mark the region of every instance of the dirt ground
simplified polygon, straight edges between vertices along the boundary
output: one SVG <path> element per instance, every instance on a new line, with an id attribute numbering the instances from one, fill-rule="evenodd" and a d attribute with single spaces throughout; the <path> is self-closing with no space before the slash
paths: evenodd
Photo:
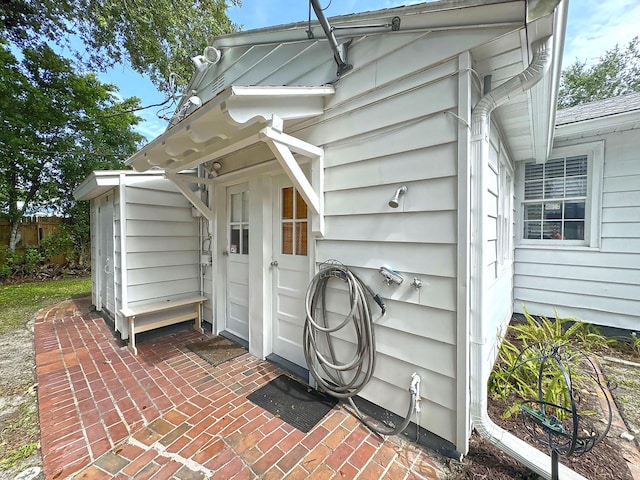
<path id="1" fill-rule="evenodd" d="M 636 352 L 620 352 L 611 350 L 601 353 L 596 359 L 609 386 L 609 391 L 614 402 L 612 426 L 606 438 L 585 455 L 561 458 L 561 462 L 590 480 L 632 480 L 640 475 L 640 427 L 640 355 Z M 503 480 L 517 479 L 526 480 L 535 480 L 539 477 L 474 433 L 470 443 L 470 452 L 461 463 L 448 461 L 449 476 L 446 480 L 471 480 L 480 479 Z M 498 425 L 534 445 L 535 443 L 524 430 L 521 418 L 513 417 L 504 421 L 500 416 L 504 409 L 504 403 L 489 399 L 489 415 Z M 599 414 L 604 418 L 602 409 Z M 635 478 L 630 469 L 635 471 Z"/>
<path id="2" fill-rule="evenodd" d="M 22 328 L 0 337 L 0 447 L 2 451 L 10 451 L 23 444 L 25 438 L 38 438 L 37 411 L 33 338 L 33 318 Z M 493 480 L 505 480 L 514 479 L 533 480 L 538 477 L 474 434 L 469 455 L 461 462 L 443 459 L 441 466 L 448 479 L 468 479 L 489 478 Z M 640 425 L 640 382 L 640 357 L 623 354 L 624 362 L 603 359 L 601 363 L 603 371 L 613 386 L 612 393 L 629 431 L 640 436 L 638 429 Z M 588 478 L 596 480 L 619 480 L 632 478 L 625 464 L 625 450 L 630 448 L 637 452 L 638 446 L 636 439 L 624 440 L 618 430 L 612 429 L 605 442 L 587 455 L 571 459 L 568 464 Z M 33 453 L 17 460 L 16 465 L 7 469 L 0 467 L 0 480 L 43 480 L 41 457 L 37 448 Z M 516 431 L 519 425 L 515 424 L 502 426 Z"/>
<path id="3" fill-rule="evenodd" d="M 24 444 L 25 437 L 37 441 L 39 434 L 35 378 L 35 360 L 33 339 L 34 317 L 24 327 L 0 336 L 0 424 L 2 428 L 0 432 L 0 445 L 5 452 L 11 451 Z M 16 459 L 16 465 L 8 468 L 0 468 L 0 480 L 40 480 L 45 478 L 40 469 L 42 464 L 39 450 L 35 449 L 30 455 L 24 454 L 25 458 Z"/>

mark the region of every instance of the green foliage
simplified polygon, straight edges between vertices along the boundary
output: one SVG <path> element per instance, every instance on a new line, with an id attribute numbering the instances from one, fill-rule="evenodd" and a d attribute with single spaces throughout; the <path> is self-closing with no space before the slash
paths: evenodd
<path id="1" fill-rule="evenodd" d="M 40 243 L 40 249 L 44 257 L 47 259 L 60 254 L 70 256 L 74 250 L 74 242 L 73 229 L 71 225 L 61 224 L 58 229 L 51 235 L 43 239 Z"/>
<path id="2" fill-rule="evenodd" d="M 19 446 L 18 448 L 8 453 L 8 455 L 0 461 L 0 468 L 7 470 L 17 465 L 18 461 L 29 458 L 39 447 L 39 442 L 28 443 L 28 444 Z"/>
<path id="3" fill-rule="evenodd" d="M 640 91 L 640 37 L 635 37 L 626 48 L 621 50 L 618 46 L 606 52 L 595 65 L 588 65 L 583 61 L 578 60 L 562 72 L 561 84 L 559 92 L 558 103 L 558 108 L 565 108 L 626 94 Z"/>
<path id="4" fill-rule="evenodd" d="M 24 257 L 24 269 L 26 274 L 30 274 L 34 273 L 37 269 L 43 262 L 44 258 L 37 248 L 29 248 L 25 250 Z"/>
<path id="5" fill-rule="evenodd" d="M 22 263 L 22 259 L 20 255 L 14 252 L 7 251 L 3 256 L 0 256 L 0 280 L 3 280 L 9 276 L 15 271 L 16 267 Z"/>
<path id="6" fill-rule="evenodd" d="M 21 217 L 31 209 L 47 208 L 61 211 L 71 218 L 71 225 L 88 225 L 88 209 L 77 208 L 72 192 L 83 179 L 94 170 L 123 168 L 123 160 L 137 150 L 142 139 L 133 129 L 140 119 L 127 110 L 140 104 L 136 97 L 119 101 L 115 86 L 101 83 L 94 74 L 77 74 L 71 62 L 56 55 L 50 47 L 43 45 L 23 50 L 24 59 L 18 61 L 7 44 L 0 41 L 0 110 L 2 117 L 0 124 L 0 210 L 15 228 Z M 78 230 L 73 234 L 87 237 L 89 229 Z M 10 248 L 15 249 L 15 243 L 10 242 Z"/>
<path id="7" fill-rule="evenodd" d="M 44 261 L 44 258 L 38 249 L 34 248 L 27 248 L 24 253 L 11 252 L 7 252 L 4 257 L 4 261 L 0 269 L 0 281 L 16 273 L 25 274 L 31 274 L 37 271 Z"/>
<path id="8" fill-rule="evenodd" d="M 18 398 L 13 402 L 13 408 L 3 414 L 2 423 L 2 432 L 0 444 L 0 469 L 9 469 L 16 466 L 22 466 L 24 460 L 28 459 L 39 447 L 39 429 L 37 411 L 37 407 L 33 398 L 27 397 L 22 399 Z M 0 392 L 3 396 L 10 395 L 10 392 Z M 26 388 L 26 385 L 15 386 L 21 389 Z M 7 478 L 5 476 L 0 475 L 0 477 Z"/>
<path id="9" fill-rule="evenodd" d="M 91 278 L 70 278 L 72 279 L 56 280 L 44 282 L 35 282 L 0 286 L 0 325 L 0 335 L 21 326 L 41 308 L 56 302 L 75 297 L 91 295 Z"/>
<path id="10" fill-rule="evenodd" d="M 538 399 L 542 392 L 542 400 L 569 410 L 571 400 L 561 365 L 552 359 L 541 361 L 541 355 L 552 345 L 564 345 L 566 365 L 572 372 L 572 380 L 575 386 L 580 385 L 585 378 L 581 371 L 584 356 L 578 349 L 586 352 L 606 348 L 608 344 L 606 338 L 599 333 L 596 327 L 582 322 L 560 318 L 556 315 L 555 321 L 544 317 L 536 319 L 525 310 L 525 323 L 512 324 L 508 328 L 507 338 L 503 339 L 496 364 L 489 379 L 489 392 L 495 398 L 506 400 L 516 398 L 516 402 L 506 409 L 503 416 L 508 417 L 519 411 L 519 402 Z M 564 418 L 566 411 L 561 410 L 554 412 L 560 419 Z"/>
<path id="11" fill-rule="evenodd" d="M 0 31 L 18 47 L 31 46 L 43 40 L 52 41 L 75 53 L 81 64 L 94 70 L 103 70 L 118 63 L 129 62 L 137 72 L 148 75 L 158 86 L 166 81 L 171 71 L 188 81 L 194 69 L 189 57 L 202 52 L 210 38 L 236 30 L 237 26 L 230 21 L 226 13 L 229 5 L 241 5 L 240 0 L 199 0 L 179 2 L 171 0 L 108 0 L 97 2 L 93 0 L 9 0 L 0 3 Z M 83 47 L 76 47 L 78 37 L 84 43 Z"/>

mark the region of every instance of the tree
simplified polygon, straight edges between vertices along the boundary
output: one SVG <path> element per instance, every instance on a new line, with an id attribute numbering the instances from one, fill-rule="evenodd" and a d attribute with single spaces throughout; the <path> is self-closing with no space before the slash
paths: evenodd
<path id="1" fill-rule="evenodd" d="M 132 98 L 119 101 L 115 95 L 116 89 L 113 85 L 103 84 L 92 74 L 76 74 L 71 61 L 59 57 L 48 45 L 24 48 L 22 61 L 18 61 L 6 43 L 0 43 L 0 210 L 8 219 L 11 225 L 9 248 L 13 252 L 18 241 L 18 223 L 24 214 L 34 207 L 41 208 L 48 207 L 61 210 L 71 216 L 76 212 L 72 194 L 75 187 L 94 169 L 121 168 L 123 160 L 137 149 L 143 138 L 131 129 L 140 119 L 129 111 L 139 106 L 139 99 Z"/>
<path id="2" fill-rule="evenodd" d="M 583 61 L 576 60 L 576 62 L 562 72 L 561 84 L 559 92 L 558 107 L 565 108 L 625 94 L 640 91 L 640 37 L 635 37 L 623 51 L 617 46 L 604 54 L 596 64 L 589 66 Z"/>
<path id="3" fill-rule="evenodd" d="M 148 75 L 157 86 L 162 86 L 172 72 L 178 74 L 180 78 L 188 80 L 193 72 L 192 56 L 203 51 L 209 40 L 214 36 L 233 31 L 237 28 L 226 15 L 228 5 L 227 0 L 200 0 L 186 1 L 164 0 L 1 0 L 0 5 L 0 32 L 19 48 L 36 44 L 44 40 L 55 42 L 74 51 L 78 60 L 92 70 L 101 70 L 118 63 L 128 61 L 137 72 Z M 74 48 L 73 37 L 81 39 L 86 48 Z M 240 5 L 240 0 L 229 0 L 231 5 Z"/>

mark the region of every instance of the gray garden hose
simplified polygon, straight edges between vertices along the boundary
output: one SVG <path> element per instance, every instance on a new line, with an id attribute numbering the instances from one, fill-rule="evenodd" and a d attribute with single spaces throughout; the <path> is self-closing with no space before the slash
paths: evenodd
<path id="1" fill-rule="evenodd" d="M 401 433 L 408 425 L 416 404 L 418 393 L 413 384 L 410 388 L 410 403 L 407 415 L 397 427 L 391 427 L 374 421 L 359 410 L 352 398 L 362 390 L 370 380 L 375 369 L 376 359 L 375 339 L 373 322 L 367 297 L 368 293 L 380 307 L 384 316 L 385 306 L 381 297 L 373 292 L 357 275 L 341 264 L 332 263 L 323 266 L 312 280 L 305 295 L 306 317 L 303 336 L 304 355 L 309 370 L 320 389 L 337 398 L 347 399 L 362 422 L 371 430 L 382 435 L 395 435 Z M 327 286 L 331 279 L 338 280 L 347 283 L 350 305 L 350 311 L 341 323 L 334 327 L 330 327 L 327 319 L 326 298 Z M 350 325 L 355 329 L 357 340 L 354 356 L 348 362 L 339 362 L 336 357 L 333 334 Z M 315 317 L 317 311 L 319 316 Z"/>

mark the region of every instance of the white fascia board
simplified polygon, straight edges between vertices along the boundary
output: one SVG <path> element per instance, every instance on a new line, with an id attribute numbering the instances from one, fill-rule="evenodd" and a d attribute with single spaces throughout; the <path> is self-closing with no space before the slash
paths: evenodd
<path id="1" fill-rule="evenodd" d="M 395 15 L 401 18 L 400 33 L 408 31 L 444 29 L 487 25 L 522 24 L 524 10 L 521 2 L 510 0 L 445 0 L 438 2 L 426 2 L 418 4 L 332 17 L 327 18 L 331 25 L 341 27 L 333 32 L 337 39 L 356 35 L 379 34 L 391 30 L 372 25 L 387 25 Z M 216 37 L 212 42 L 213 46 L 220 49 L 235 47 L 291 42 L 307 40 L 307 31 L 311 28 L 314 38 L 322 41 L 326 41 L 326 35 L 315 19 L 310 25 L 306 21 L 234 33 Z"/>
<path id="2" fill-rule="evenodd" d="M 90 200 L 99 196 L 103 193 L 119 184 L 119 178 L 117 173 L 111 172 L 107 175 L 104 175 L 105 172 L 92 172 L 73 192 L 75 200 Z"/>
<path id="3" fill-rule="evenodd" d="M 555 135 L 558 140 L 567 137 L 572 137 L 578 135 L 583 136 L 587 136 L 599 134 L 610 133 L 623 130 L 640 129 L 640 111 L 632 111 L 619 114 L 580 121 L 556 126 Z"/>
<path id="4" fill-rule="evenodd" d="M 120 181 L 120 173 L 126 176 L 147 175 L 163 175 L 163 170 L 153 170 L 142 173 L 131 170 L 105 170 L 103 171 L 93 171 L 74 191 L 74 198 L 77 200 L 90 200 L 99 196 L 118 185 Z"/>

